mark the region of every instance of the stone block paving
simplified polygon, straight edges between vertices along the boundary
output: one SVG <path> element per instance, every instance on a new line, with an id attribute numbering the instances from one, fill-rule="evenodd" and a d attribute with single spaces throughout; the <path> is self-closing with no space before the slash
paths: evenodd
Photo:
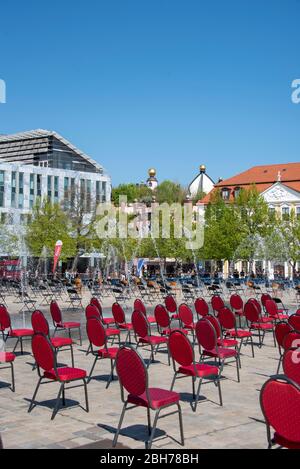
<path id="1" fill-rule="evenodd" d="M 53 383 L 41 386 L 36 400 L 39 404 L 28 414 L 28 406 L 37 382 L 37 372 L 32 370 L 33 359 L 30 353 L 30 340 L 25 345 L 25 354 L 17 357 L 15 364 L 16 392 L 12 392 L 6 383 L 10 380 L 10 370 L 0 371 L 0 431 L 5 448 L 71 448 L 86 447 L 111 448 L 111 444 L 118 422 L 122 406 L 118 381 L 113 381 L 108 389 L 104 389 L 110 370 L 110 365 L 108 360 L 99 361 L 94 372 L 94 377 L 88 386 L 90 412 L 86 413 L 77 403 L 84 405 L 84 395 L 83 388 L 69 390 L 66 394 L 66 408 L 61 408 L 54 421 L 50 421 L 52 409 L 58 390 L 58 383 Z M 241 382 L 237 384 L 235 363 L 224 366 L 222 385 L 224 407 L 218 406 L 218 391 L 213 383 L 202 385 L 202 397 L 195 414 L 191 408 L 191 379 L 187 378 L 176 382 L 175 388 L 181 395 L 186 448 L 196 449 L 215 448 L 266 448 L 267 444 L 265 426 L 259 404 L 259 391 L 269 376 L 275 374 L 277 366 L 278 350 L 274 347 L 272 336 L 268 334 L 262 349 L 255 347 L 255 359 L 251 357 L 251 345 L 242 348 L 242 357 Z M 123 424 L 123 429 L 119 438 L 119 447 L 144 448 L 147 437 L 146 410 L 141 408 L 127 411 Z M 179 438 L 178 415 L 159 420 L 156 438 L 152 448 L 176 449 L 181 447 L 178 442 Z M 150 385 L 170 389 L 174 368 L 167 366 L 167 354 L 157 353 L 155 362 L 149 368 Z M 85 336 L 83 346 L 74 345 L 75 366 L 90 371 L 94 357 L 85 354 L 88 344 Z M 81 320 L 83 333 L 85 329 L 84 311 L 68 312 L 64 310 L 65 320 Z M 59 363 L 70 366 L 70 355 L 68 351 L 59 353 Z M 11 316 L 14 324 L 23 324 L 22 316 L 16 314 Z M 45 312 L 50 323 L 49 306 L 40 308 Z M 143 358 L 149 358 L 149 350 L 142 350 Z M 30 326 L 30 314 L 26 314 L 26 326 Z M 14 344 L 13 340 L 8 342 L 7 350 L 11 349 Z"/>

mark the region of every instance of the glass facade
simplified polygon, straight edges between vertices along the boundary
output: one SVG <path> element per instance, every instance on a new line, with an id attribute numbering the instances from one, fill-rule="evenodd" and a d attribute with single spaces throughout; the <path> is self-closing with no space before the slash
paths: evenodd
<path id="1" fill-rule="evenodd" d="M 14 170 L 11 174 L 11 206 L 12 208 L 16 208 L 16 173 Z"/>
<path id="2" fill-rule="evenodd" d="M 4 171 L 0 171 L 0 207 L 4 207 L 4 192 L 5 194 L 4 177 L 5 173 Z"/>
<path id="3" fill-rule="evenodd" d="M 34 204 L 35 195 L 34 184 L 35 175 L 34 174 L 30 174 L 30 178 L 29 197 L 29 205 L 31 209 L 33 208 Z"/>

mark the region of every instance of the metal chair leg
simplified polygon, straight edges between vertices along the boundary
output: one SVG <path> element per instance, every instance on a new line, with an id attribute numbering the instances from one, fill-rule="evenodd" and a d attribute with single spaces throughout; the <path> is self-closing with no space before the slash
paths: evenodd
<path id="1" fill-rule="evenodd" d="M 98 359 L 98 357 L 96 356 L 91 369 L 87 379 L 87 383 L 89 383 L 91 380 L 92 374 L 94 370 L 96 363 Z"/>
<path id="2" fill-rule="evenodd" d="M 201 380 L 200 378 L 199 383 L 196 396 L 195 395 L 194 406 L 194 408 L 192 404 L 192 409 L 195 413 L 197 408 L 200 392 L 202 382 L 202 378 Z"/>
<path id="3" fill-rule="evenodd" d="M 157 425 L 157 423 L 159 415 L 161 409 L 158 409 L 155 414 L 153 425 L 151 433 L 150 438 L 146 443 L 146 449 L 151 449 L 153 440 L 155 433 Z"/>
<path id="4" fill-rule="evenodd" d="M 150 437 L 151 433 L 151 421 L 150 410 L 148 406 L 147 409 L 147 413 L 148 429 L 148 434 Z"/>
<path id="5" fill-rule="evenodd" d="M 112 447 L 114 447 L 116 446 L 119 435 L 123 421 L 126 410 L 127 405 L 127 401 L 126 401 L 123 406 L 123 407 L 120 418 L 117 430 L 113 440 Z"/>
<path id="6" fill-rule="evenodd" d="M 173 390 L 175 384 L 175 381 L 177 377 L 177 372 L 175 372 L 171 385 L 170 391 L 174 391 Z"/>
<path id="7" fill-rule="evenodd" d="M 184 436 L 183 425 L 182 412 L 180 404 L 178 402 L 177 407 L 178 407 L 179 419 L 180 432 L 181 438 L 181 445 L 184 446 Z"/>
<path id="8" fill-rule="evenodd" d="M 74 357 L 73 348 L 72 344 L 70 345 L 71 359 L 72 366 L 74 369 Z"/>
<path id="9" fill-rule="evenodd" d="M 61 385 L 57 396 L 56 403 L 54 409 L 52 413 L 51 419 L 52 421 L 55 417 L 59 409 L 60 401 L 60 397 L 63 390 L 64 385 L 62 383 Z"/>
<path id="10" fill-rule="evenodd" d="M 42 380 L 42 377 L 41 379 L 40 377 L 38 382 L 32 398 L 29 406 L 28 413 L 30 413 L 33 407 L 36 396 L 40 385 Z"/>
<path id="11" fill-rule="evenodd" d="M 15 391 L 15 384 L 14 373 L 14 369 L 13 362 L 11 362 L 11 372 L 12 384 L 11 388 L 14 393 Z"/>
<path id="12" fill-rule="evenodd" d="M 84 377 L 83 381 L 84 385 L 85 397 L 86 407 L 86 411 L 88 414 L 89 410 L 89 403 L 88 398 L 87 383 L 86 379 Z"/>
<path id="13" fill-rule="evenodd" d="M 219 395 L 220 405 L 222 408 L 223 404 L 222 394 L 221 387 L 221 383 L 219 378 L 218 377 L 217 384 Z"/>

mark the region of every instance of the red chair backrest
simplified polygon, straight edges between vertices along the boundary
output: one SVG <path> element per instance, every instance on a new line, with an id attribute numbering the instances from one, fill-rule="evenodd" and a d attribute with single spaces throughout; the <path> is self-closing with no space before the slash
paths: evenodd
<path id="1" fill-rule="evenodd" d="M 211 299 L 211 304 L 214 311 L 219 312 L 225 305 L 223 299 L 218 295 L 213 295 Z"/>
<path id="2" fill-rule="evenodd" d="M 173 296 L 172 295 L 168 295 L 164 300 L 167 311 L 171 313 L 175 313 L 177 310 L 177 305 L 175 300 Z"/>
<path id="3" fill-rule="evenodd" d="M 188 305 L 184 304 L 181 304 L 179 307 L 178 314 L 179 312 L 179 317 L 182 322 L 185 326 L 188 326 L 193 324 L 193 314 L 191 309 Z"/>
<path id="4" fill-rule="evenodd" d="M 100 313 L 100 314 L 102 318 L 102 306 L 98 298 L 96 297 L 92 297 L 90 301 L 90 305 L 91 304 L 97 307 Z"/>
<path id="5" fill-rule="evenodd" d="M 86 319 L 93 317 L 98 317 L 96 318 L 101 319 L 101 315 L 97 306 L 93 305 L 94 304 L 90 304 L 86 306 L 85 313 Z"/>
<path id="6" fill-rule="evenodd" d="M 275 334 L 276 340 L 279 346 L 282 348 L 284 347 L 284 340 L 287 334 L 289 334 L 293 329 L 291 325 L 285 322 L 280 322 L 276 324 L 275 329 Z"/>
<path id="7" fill-rule="evenodd" d="M 295 314 L 298 315 L 300 315 L 300 309 L 298 309 Z"/>
<path id="8" fill-rule="evenodd" d="M 289 316 L 288 322 L 295 330 L 300 331 L 300 315 L 296 314 Z"/>
<path id="9" fill-rule="evenodd" d="M 268 293 L 263 293 L 261 296 L 261 302 L 264 307 L 266 306 L 266 301 L 268 300 L 272 300 L 272 299 L 271 295 L 267 294 Z"/>
<path id="10" fill-rule="evenodd" d="M 55 353 L 51 344 L 49 340 L 42 334 L 37 333 L 32 338 L 32 352 L 35 359 L 37 365 L 45 371 L 49 371 L 55 368 L 56 363 L 55 362 Z"/>
<path id="11" fill-rule="evenodd" d="M 8 312 L 6 307 L 4 305 L 0 305 L 0 329 L 3 331 L 7 329 L 11 328 L 11 323 L 10 316 Z"/>
<path id="12" fill-rule="evenodd" d="M 300 345 L 300 332 L 296 331 L 292 331 L 285 335 L 283 342 L 283 346 L 284 350 L 293 349 L 295 349 L 299 347 Z"/>
<path id="13" fill-rule="evenodd" d="M 159 327 L 165 328 L 169 327 L 170 323 L 170 318 L 168 313 L 166 309 L 163 305 L 157 305 L 155 308 L 154 313 L 155 319 Z"/>
<path id="14" fill-rule="evenodd" d="M 272 316 L 276 316 L 278 313 L 278 309 L 277 305 L 275 301 L 271 299 L 272 300 L 267 299 L 265 303 L 265 308 L 268 315 Z"/>
<path id="15" fill-rule="evenodd" d="M 220 310 L 218 316 L 218 320 L 222 328 L 226 330 L 235 329 L 236 325 L 236 320 L 235 315 L 230 309 L 225 307 Z"/>
<path id="16" fill-rule="evenodd" d="M 50 304 L 50 312 L 53 322 L 56 323 L 60 324 L 62 321 L 62 316 L 61 311 L 56 301 L 52 300 Z"/>
<path id="17" fill-rule="evenodd" d="M 283 368 L 285 376 L 287 377 L 299 385 L 300 385 L 300 348 L 295 349 L 297 350 L 288 350 L 284 353 L 283 362 Z M 299 343 L 299 348 L 300 346 L 300 341 Z"/>
<path id="18" fill-rule="evenodd" d="M 221 337 L 221 328 L 220 324 L 218 320 L 215 316 L 209 315 L 204 318 L 206 319 L 211 323 L 214 328 L 218 339 Z"/>
<path id="19" fill-rule="evenodd" d="M 38 310 L 37 310 L 32 313 L 31 320 L 31 322 L 34 333 L 40 333 L 46 335 L 44 336 L 49 336 L 49 325 L 47 320 L 42 312 Z"/>
<path id="20" fill-rule="evenodd" d="M 280 378 L 273 378 L 266 382 L 263 387 L 260 394 L 260 401 L 262 410 L 267 424 L 271 427 L 282 437 L 291 442 L 295 442 L 300 443 L 300 388 L 295 384 L 286 378 Z"/>
<path id="21" fill-rule="evenodd" d="M 259 313 L 260 316 L 262 312 L 262 308 L 260 302 L 255 298 L 251 298 L 247 301 L 250 303 L 254 304 L 256 307 Z"/>
<path id="22" fill-rule="evenodd" d="M 209 320 L 208 321 L 205 317 L 197 322 L 196 327 L 196 334 L 197 340 L 200 346 L 204 348 L 206 350 L 213 350 L 217 345 L 217 337 L 216 332 L 214 327 Z"/>
<path id="23" fill-rule="evenodd" d="M 196 312 L 198 316 L 204 317 L 209 314 L 209 307 L 207 303 L 204 298 L 197 298 L 194 304 Z"/>
<path id="24" fill-rule="evenodd" d="M 134 301 L 134 310 L 142 312 L 146 317 L 146 308 L 144 304 L 141 299 L 140 300 L 139 298 Z"/>
<path id="25" fill-rule="evenodd" d="M 112 313 L 116 324 L 123 324 L 126 322 L 124 310 L 118 302 L 115 302 L 112 306 Z"/>
<path id="26" fill-rule="evenodd" d="M 244 309 L 244 314 L 248 322 L 253 323 L 259 321 L 260 317 L 260 314 L 256 304 L 252 301 L 248 301 L 245 306 Z"/>
<path id="27" fill-rule="evenodd" d="M 90 344 L 91 344 L 96 347 L 103 347 L 106 343 L 106 336 L 105 329 L 99 317 L 88 317 L 87 319 L 86 328 L 87 334 Z"/>
<path id="28" fill-rule="evenodd" d="M 242 299 L 240 295 L 236 294 L 232 294 L 230 298 L 230 304 L 231 308 L 235 311 L 239 311 L 243 310 L 244 304 Z"/>
<path id="29" fill-rule="evenodd" d="M 128 346 L 127 347 L 123 346 L 119 350 L 116 357 L 116 368 L 120 383 L 123 388 L 125 388 L 128 393 L 138 396 L 142 395 L 146 391 L 148 382 L 148 378 L 147 371 L 142 358 L 134 349 Z"/>
<path id="30" fill-rule="evenodd" d="M 142 311 L 135 310 L 132 314 L 131 321 L 134 331 L 134 332 L 138 337 L 143 338 L 150 335 L 149 331 L 150 329 L 149 324 L 147 318 L 143 313 Z"/>
<path id="31" fill-rule="evenodd" d="M 181 366 L 189 366 L 194 363 L 194 355 L 193 348 L 189 340 L 186 336 L 182 331 L 175 330 L 170 333 L 168 344 L 170 354 L 174 361 L 175 361 Z"/>

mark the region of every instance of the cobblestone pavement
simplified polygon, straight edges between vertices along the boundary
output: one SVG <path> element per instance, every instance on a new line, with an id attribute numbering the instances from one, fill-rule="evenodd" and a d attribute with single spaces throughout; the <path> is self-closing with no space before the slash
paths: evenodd
<path id="1" fill-rule="evenodd" d="M 10 370 L 1 370 L 0 395 L 0 431 L 5 448 L 73 448 L 98 443 L 99 447 L 110 447 L 118 421 L 122 406 L 118 381 L 112 382 L 108 390 L 104 389 L 109 372 L 109 362 L 105 360 L 97 364 L 94 375 L 88 387 L 90 412 L 86 413 L 77 403 L 84 405 L 84 397 L 83 388 L 73 389 L 66 393 L 66 407 L 60 410 L 53 422 L 50 420 L 52 407 L 58 390 L 57 383 L 41 386 L 37 399 L 38 404 L 29 415 L 27 411 L 37 380 L 37 372 L 32 370 L 33 361 L 30 351 L 30 340 L 25 345 L 25 355 L 18 355 L 15 363 L 16 393 L 12 392 L 7 383 L 10 379 Z M 234 364 L 225 366 L 223 373 L 222 388 L 224 405 L 222 409 L 218 404 L 218 391 L 212 382 L 202 387 L 202 397 L 195 414 L 191 408 L 191 379 L 178 380 L 175 388 L 181 395 L 186 448 L 266 448 L 266 432 L 259 404 L 259 390 L 268 377 L 276 372 L 278 352 L 274 347 L 272 337 L 268 336 L 262 349 L 255 348 L 255 360 L 251 356 L 251 346 L 243 347 L 242 356 L 241 383 L 236 382 L 236 369 Z M 119 445 L 132 448 L 144 448 L 147 433 L 145 409 L 135 409 L 126 413 L 122 431 L 119 438 Z M 174 415 L 165 419 L 160 420 L 153 448 L 180 448 L 178 442 L 179 436 L 178 417 Z M 160 352 L 149 369 L 150 385 L 170 389 L 173 374 L 172 367 L 167 366 L 167 356 Z M 75 356 L 75 366 L 85 369 L 89 372 L 93 359 L 91 355 L 86 356 L 87 340 L 84 336 L 83 346 L 74 346 Z M 69 312 L 64 308 L 63 313 L 66 320 L 81 320 L 83 333 L 85 329 L 84 311 L 80 310 Z M 22 326 L 24 317 L 16 312 L 18 308 L 13 302 L 8 304 L 14 326 Z M 66 351 L 59 354 L 59 363 L 70 365 L 70 354 Z M 41 304 L 40 309 L 45 313 L 50 323 L 49 306 Z M 30 326 L 30 313 L 25 315 L 25 326 Z M 7 350 L 11 350 L 15 340 L 9 340 Z M 143 349 L 142 354 L 145 358 L 149 357 L 149 351 Z M 84 306 L 89 301 L 86 296 Z M 130 315 L 130 307 L 126 314 Z M 296 305 L 290 307 L 295 310 Z"/>

